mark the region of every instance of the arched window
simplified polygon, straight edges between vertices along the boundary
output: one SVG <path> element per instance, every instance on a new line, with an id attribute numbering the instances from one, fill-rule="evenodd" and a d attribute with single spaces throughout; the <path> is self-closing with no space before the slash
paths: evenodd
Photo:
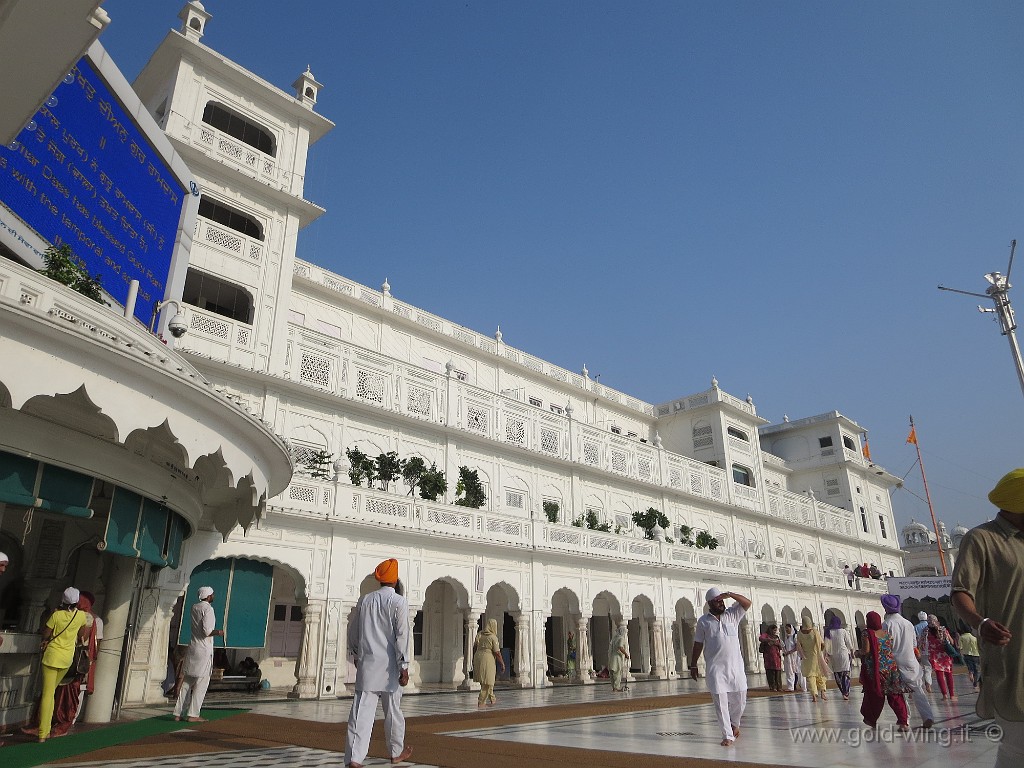
<path id="1" fill-rule="evenodd" d="M 276 156 L 276 145 L 273 137 L 269 131 L 226 107 L 213 101 L 207 103 L 203 114 L 202 121 L 219 130 L 270 156 Z"/>
<path id="2" fill-rule="evenodd" d="M 254 239 L 264 241 L 263 227 L 252 217 L 222 203 L 213 200 L 204 195 L 200 199 L 198 214 L 202 217 L 218 223 Z"/>
<path id="3" fill-rule="evenodd" d="M 217 277 L 203 273 L 190 267 L 187 272 L 182 300 L 186 303 L 216 314 L 230 318 L 236 321 L 252 325 L 253 320 L 254 304 L 251 294 L 242 287 Z"/>
<path id="4" fill-rule="evenodd" d="M 749 442 L 749 438 L 747 433 L 734 426 L 727 426 L 727 434 L 731 437 L 738 439 L 745 442 Z"/>
<path id="5" fill-rule="evenodd" d="M 750 469 L 741 465 L 732 464 L 733 481 L 737 484 L 750 487 L 754 487 L 753 475 Z"/>

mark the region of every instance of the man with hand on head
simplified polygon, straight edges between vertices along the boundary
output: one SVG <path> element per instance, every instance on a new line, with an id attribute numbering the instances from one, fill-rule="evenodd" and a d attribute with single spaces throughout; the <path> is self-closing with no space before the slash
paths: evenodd
<path id="1" fill-rule="evenodd" d="M 392 763 L 404 762 L 412 754 L 412 748 L 405 745 L 405 719 L 400 707 L 403 689 L 409 682 L 409 611 L 407 599 L 395 591 L 398 581 L 398 560 L 390 559 L 379 564 L 373 573 L 381 588 L 360 598 L 348 625 L 348 649 L 357 670 L 354 697 L 348 723 L 344 763 L 352 768 L 362 768 L 367 755 L 378 701 L 383 707 L 385 737 Z"/>
<path id="2" fill-rule="evenodd" d="M 707 687 L 713 698 L 716 714 L 723 736 L 721 746 L 732 746 L 740 731 L 740 723 L 746 703 L 747 681 L 740 645 L 739 626 L 746 612 L 751 606 L 751 601 L 744 596 L 712 587 L 706 594 L 708 612 L 697 621 L 689 671 L 694 680 L 699 677 L 697 664 L 702 652 L 706 652 L 706 665 Z M 729 597 L 736 602 L 727 609 L 724 602 Z"/>
<path id="3" fill-rule="evenodd" d="M 1003 731 L 994 768 L 1018 768 L 1024 764 L 1024 604 L 1020 598 L 1024 587 L 1024 468 L 1018 468 L 1005 475 L 987 497 L 1000 511 L 994 519 L 970 530 L 963 538 L 953 572 L 951 601 L 960 617 L 975 631 L 984 672 L 976 707 L 979 717 L 993 718 Z"/>
<path id="4" fill-rule="evenodd" d="M 175 704 L 174 713 L 175 720 L 181 720 L 187 703 L 187 722 L 205 722 L 204 718 L 200 717 L 201 708 L 209 685 L 213 667 L 214 645 L 214 637 L 224 635 L 224 631 L 215 629 L 216 618 L 212 603 L 214 596 L 213 587 L 203 586 L 198 591 L 199 602 L 191 607 L 191 636 L 184 664 L 184 678 Z"/>

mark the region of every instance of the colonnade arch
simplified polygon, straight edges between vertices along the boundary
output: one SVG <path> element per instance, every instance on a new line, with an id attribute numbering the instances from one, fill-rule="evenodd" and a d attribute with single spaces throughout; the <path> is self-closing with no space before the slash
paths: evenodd
<path id="1" fill-rule="evenodd" d="M 623 619 L 618 598 L 610 592 L 602 591 L 592 600 L 592 615 L 589 624 L 589 633 L 591 641 L 593 664 L 593 669 L 599 671 L 608 666 L 608 649 L 612 635 Z"/>
<path id="2" fill-rule="evenodd" d="M 582 616 L 578 596 L 569 588 L 561 587 L 552 595 L 550 613 L 545 622 L 545 639 L 546 667 L 549 677 L 564 677 L 578 679 L 580 674 L 579 637 L 579 626 Z M 570 665 L 569 652 L 569 637 L 571 633 L 577 656 Z"/>
<path id="3" fill-rule="evenodd" d="M 688 598 L 680 598 L 675 605 L 675 613 L 676 619 L 673 634 L 674 645 L 677 650 L 676 657 L 676 668 L 677 674 L 682 674 L 688 668 L 694 641 L 694 635 L 697 618 L 693 603 Z"/>

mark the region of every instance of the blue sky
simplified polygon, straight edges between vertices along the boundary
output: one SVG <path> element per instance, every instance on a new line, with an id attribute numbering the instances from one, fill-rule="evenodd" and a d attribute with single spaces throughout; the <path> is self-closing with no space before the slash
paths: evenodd
<path id="1" fill-rule="evenodd" d="M 308 64 L 323 85 L 317 110 L 338 125 L 312 149 L 305 196 L 328 210 L 300 236 L 298 255 L 375 288 L 388 278 L 394 297 L 490 335 L 500 325 L 506 343 L 575 371 L 586 365 L 604 384 L 654 403 L 707 388 L 713 374 L 730 394 L 753 397 L 760 415 L 775 423 L 836 409 L 868 429 L 874 459 L 908 483 L 893 495 L 898 525 L 929 518 L 913 446 L 905 444 L 910 413 L 916 420 L 936 514 L 948 524 L 977 524 L 992 515 L 985 494 L 1005 471 L 1022 464 L 1020 441 L 1024 403 L 1006 340 L 972 298 L 938 291 L 939 284 L 983 293 L 987 271 L 1005 271 L 1011 238 L 1024 240 L 1020 31 L 1024 26 L 1024 5 L 1013 2 L 539 2 L 266 2 L 262 0 L 209 0 L 206 44 L 285 90 Z M 101 39 L 131 81 L 176 19 L 183 2 L 107 0 L 112 23 Z"/>

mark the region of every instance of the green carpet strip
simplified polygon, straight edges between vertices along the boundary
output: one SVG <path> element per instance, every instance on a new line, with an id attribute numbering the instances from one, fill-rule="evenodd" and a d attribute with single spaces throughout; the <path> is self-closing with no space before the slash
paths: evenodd
<path id="1" fill-rule="evenodd" d="M 30 768 L 65 758 L 76 756 L 108 747 L 129 743 L 154 735 L 167 733 L 192 727 L 191 723 L 175 721 L 172 715 L 162 715 L 146 719 L 98 728 L 80 733 L 74 733 L 61 737 L 52 737 L 44 743 L 32 742 L 0 747 L 0 765 L 4 768 Z M 249 711 L 244 709 L 204 709 L 201 715 L 209 721 L 219 720 Z"/>

